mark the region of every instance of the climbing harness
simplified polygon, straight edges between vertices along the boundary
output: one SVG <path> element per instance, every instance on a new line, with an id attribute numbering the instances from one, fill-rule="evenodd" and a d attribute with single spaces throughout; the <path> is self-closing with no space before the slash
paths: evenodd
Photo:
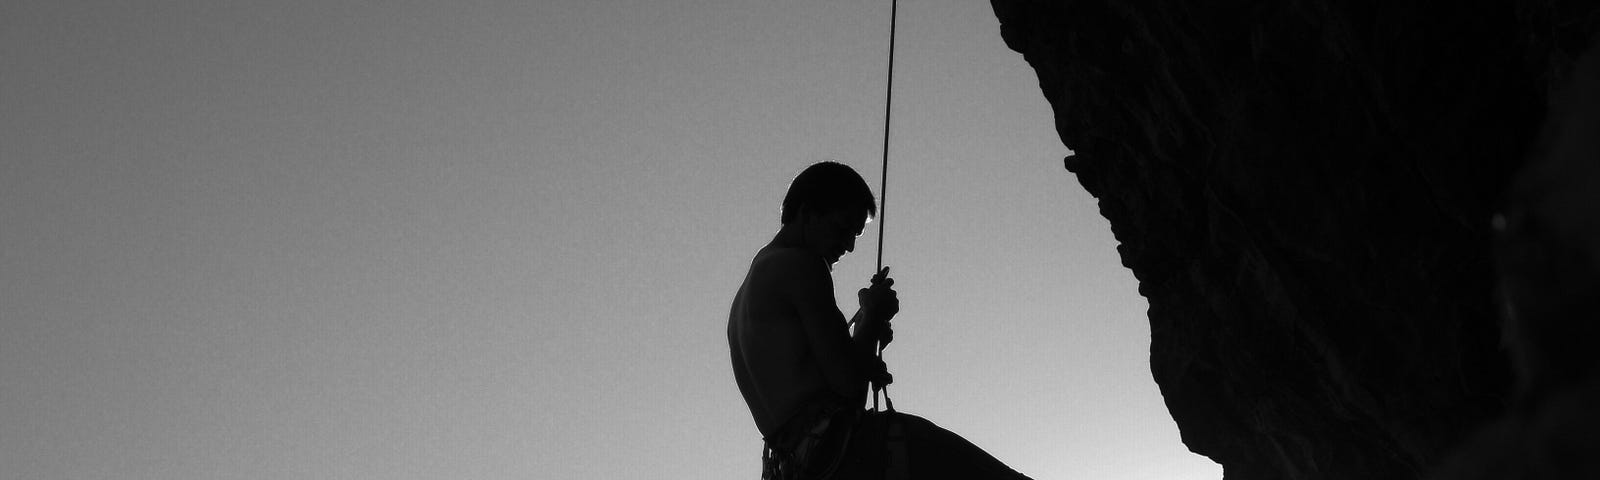
<path id="1" fill-rule="evenodd" d="M 858 406 L 850 405 L 841 399 L 826 398 L 806 404 L 773 436 L 764 438 L 762 479 L 767 480 L 787 480 L 826 479 L 833 475 L 844 462 L 863 413 Z"/>

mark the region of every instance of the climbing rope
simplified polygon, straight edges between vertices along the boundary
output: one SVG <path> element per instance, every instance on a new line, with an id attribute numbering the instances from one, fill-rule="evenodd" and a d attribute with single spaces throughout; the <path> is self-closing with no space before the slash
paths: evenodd
<path id="1" fill-rule="evenodd" d="M 897 12 L 897 0 L 891 0 L 891 19 L 885 101 L 885 124 L 882 155 L 878 224 L 877 267 L 876 272 L 881 272 L 883 268 L 884 219 L 887 209 L 887 197 L 886 193 L 889 143 L 891 119 L 895 37 Z M 881 391 L 889 412 L 894 410 L 886 389 L 886 385 L 873 382 L 873 410 L 878 410 L 880 392 Z M 882 362 L 882 343 L 875 343 L 874 349 L 877 359 Z"/>
<path id="2" fill-rule="evenodd" d="M 880 189 L 880 205 L 878 219 L 877 271 L 882 271 L 883 264 L 884 217 L 886 213 L 886 191 L 891 113 L 896 20 L 897 0 L 891 0 L 891 18 L 887 75 L 885 101 L 885 124 L 883 144 Z"/>
<path id="3" fill-rule="evenodd" d="M 877 273 L 883 271 L 884 218 L 887 208 L 887 186 L 888 154 L 891 123 L 895 40 L 897 13 L 897 0 L 891 0 L 891 17 L 884 114 L 885 120 L 880 187 L 880 205 L 878 219 Z M 884 466 L 883 472 L 885 480 L 903 480 L 909 478 L 909 462 L 906 445 L 905 428 L 898 416 L 890 415 L 883 418 L 884 432 L 883 442 Z M 885 385 L 873 381 L 873 411 L 878 411 L 878 393 L 882 393 L 887 412 L 895 411 Z M 875 342 L 874 350 L 878 361 L 882 362 L 882 342 Z"/>

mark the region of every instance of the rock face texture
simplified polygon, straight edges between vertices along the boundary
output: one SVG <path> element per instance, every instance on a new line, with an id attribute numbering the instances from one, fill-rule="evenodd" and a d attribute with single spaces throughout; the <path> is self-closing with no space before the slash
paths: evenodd
<path id="1" fill-rule="evenodd" d="M 1095 196 L 1121 244 L 1118 250 L 1150 304 L 1152 372 L 1189 449 L 1223 464 L 1226 479 L 1406 479 L 1473 471 L 1460 449 L 1495 449 L 1540 424 L 1541 404 L 1577 411 L 1563 386 L 1583 384 L 1596 370 L 1570 366 L 1596 348 L 1561 353 L 1538 340 L 1594 333 L 1595 309 L 1578 319 L 1572 312 L 1599 297 L 1599 252 L 1572 245 L 1600 241 L 1600 228 L 1550 229 L 1594 209 L 1550 219 L 1530 212 L 1572 200 L 1513 192 L 1549 189 L 1517 172 L 1541 162 L 1541 142 L 1552 142 L 1547 120 L 1600 26 L 1600 6 L 1591 1 L 1237 1 L 991 0 L 1005 41 L 1035 68 L 1064 144 L 1075 152 L 1064 165 Z M 1578 147 L 1562 173 L 1600 160 Z M 1562 285 L 1566 301 L 1543 298 L 1552 283 Z M 1552 272 L 1552 258 L 1584 267 Z M 1526 317 L 1553 319 L 1530 328 L 1516 327 Z M 1528 259 L 1526 252 L 1570 252 Z M 1564 138 L 1586 135 L 1581 124 Z M 1534 332 L 1521 344 L 1515 332 Z"/>

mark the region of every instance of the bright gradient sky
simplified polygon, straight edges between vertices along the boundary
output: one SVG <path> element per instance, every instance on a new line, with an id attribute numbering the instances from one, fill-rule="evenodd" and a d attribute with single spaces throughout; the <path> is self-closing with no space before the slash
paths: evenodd
<path id="1" fill-rule="evenodd" d="M 0 358 L 0 479 L 753 479 L 759 475 L 760 440 L 731 376 L 724 333 L 727 309 L 751 255 L 774 234 L 788 179 L 812 162 L 831 158 L 854 166 L 877 185 L 889 2 L 699 0 L 374 2 L 316 0 L 264 2 L 11 0 L 0 9 Z M 1221 468 L 1185 450 L 1148 371 L 1146 307 L 1093 200 L 1061 166 L 1063 149 L 1032 70 L 1003 44 L 987 1 L 909 0 L 902 2 L 885 255 L 902 293 L 896 343 L 887 353 L 897 406 L 955 430 L 1034 479 L 1217 479 Z M 872 271 L 875 224 L 835 272 L 841 300 L 850 300 Z"/>

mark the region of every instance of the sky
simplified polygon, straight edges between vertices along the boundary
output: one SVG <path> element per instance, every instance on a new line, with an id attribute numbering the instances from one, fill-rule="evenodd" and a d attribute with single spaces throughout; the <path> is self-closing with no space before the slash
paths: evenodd
<path id="1" fill-rule="evenodd" d="M 732 378 L 725 335 L 728 308 L 753 253 L 774 235 L 787 181 L 813 161 L 840 160 L 879 184 L 889 2 L 744 0 L 359 2 L 336 0 L 262 2 L 11 0 L 0 7 L 0 305 L 0 479 L 431 479 L 758 478 L 761 440 Z M 900 8 L 883 252 L 902 302 L 889 350 L 895 406 L 951 429 L 1034 479 L 1217 479 L 1221 467 L 1186 450 L 1149 374 L 1147 306 L 1117 255 L 1108 224 L 1060 160 L 1066 155 L 1032 69 L 1003 43 L 987 1 L 907 0 Z M 873 271 L 877 221 L 833 272 L 845 315 Z"/>

